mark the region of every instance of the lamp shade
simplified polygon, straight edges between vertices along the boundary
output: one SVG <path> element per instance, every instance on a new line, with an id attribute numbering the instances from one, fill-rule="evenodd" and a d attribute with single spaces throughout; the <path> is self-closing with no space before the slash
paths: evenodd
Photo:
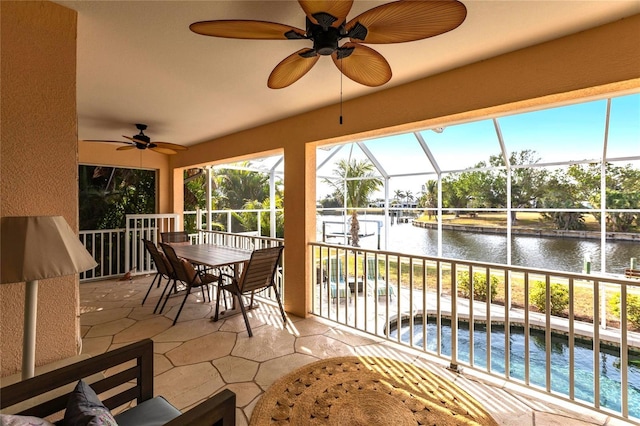
<path id="1" fill-rule="evenodd" d="M 97 263 L 81 243 L 75 233 L 62 216 L 27 216 L 25 217 L 2 217 L 0 228 L 1 249 L 0 254 L 1 265 L 0 274 L 0 283 L 11 283 L 24 282 L 69 275 L 85 271 L 96 267 Z"/>

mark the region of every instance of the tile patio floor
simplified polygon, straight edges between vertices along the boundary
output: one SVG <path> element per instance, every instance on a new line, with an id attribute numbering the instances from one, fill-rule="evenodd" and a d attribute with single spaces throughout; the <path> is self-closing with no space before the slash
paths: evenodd
<path id="1" fill-rule="evenodd" d="M 602 425 L 613 426 L 631 424 L 542 394 L 530 393 L 515 385 L 467 369 L 458 375 L 446 369 L 446 362 L 395 345 L 313 317 L 305 319 L 291 316 L 285 328 L 277 308 L 265 303 L 249 314 L 254 336 L 249 339 L 241 314 L 215 323 L 210 320 L 216 305 L 203 302 L 200 292 L 190 296 L 177 324 L 172 327 L 172 322 L 183 294 L 170 299 L 162 315 L 152 313 L 162 289 L 154 289 L 143 307 L 141 302 L 153 276 L 139 276 L 130 281 L 105 280 L 80 284 L 82 354 L 96 355 L 144 338 L 153 338 L 155 345 L 155 395 L 162 395 L 175 406 L 184 411 L 226 388 L 237 394 L 237 425 L 247 425 L 253 408 L 264 391 L 281 376 L 305 364 L 329 357 L 355 355 L 383 356 L 413 363 L 450 379 L 481 402 L 501 425 L 533 426 L 548 425 L 576 426 L 581 425 Z"/>

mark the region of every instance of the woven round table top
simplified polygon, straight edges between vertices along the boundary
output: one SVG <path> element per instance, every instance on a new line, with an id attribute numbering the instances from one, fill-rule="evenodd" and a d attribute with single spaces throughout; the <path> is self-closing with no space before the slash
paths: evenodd
<path id="1" fill-rule="evenodd" d="M 370 426 L 409 425 L 478 425 L 497 426 L 496 422 L 476 400 L 452 382 L 426 370 L 403 362 L 385 358 L 361 356 L 332 358 L 308 364 L 283 377 L 270 386 L 254 408 L 250 422 L 250 426 L 277 425 L 366 425 Z"/>

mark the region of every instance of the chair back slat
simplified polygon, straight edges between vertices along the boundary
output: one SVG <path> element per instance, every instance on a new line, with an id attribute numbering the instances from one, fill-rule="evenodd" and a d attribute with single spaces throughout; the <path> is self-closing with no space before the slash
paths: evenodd
<path id="1" fill-rule="evenodd" d="M 143 238 L 143 242 L 155 265 L 157 271 L 167 277 L 170 277 L 173 273 L 173 269 L 161 252 L 157 248 L 155 244 L 151 241 L 144 239 Z"/>
<path id="2" fill-rule="evenodd" d="M 272 284 L 279 262 L 283 247 L 277 246 L 253 251 L 250 259 L 244 271 L 240 285 L 242 293 L 261 289 Z"/>
<path id="3" fill-rule="evenodd" d="M 163 243 L 181 243 L 190 242 L 187 231 L 176 231 L 172 232 L 161 232 L 161 239 Z"/>

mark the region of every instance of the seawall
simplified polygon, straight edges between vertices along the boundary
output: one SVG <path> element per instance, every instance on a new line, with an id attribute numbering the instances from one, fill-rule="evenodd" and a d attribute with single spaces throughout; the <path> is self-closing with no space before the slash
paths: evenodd
<path id="1" fill-rule="evenodd" d="M 512 234 L 517 235 L 547 237 L 573 238 L 584 239 L 601 239 L 601 232 L 589 231 L 555 230 L 523 227 L 512 227 Z M 508 230 L 504 227 L 495 227 L 451 224 L 443 224 L 441 229 L 478 233 L 506 234 Z M 630 233 L 608 232 L 606 234 L 607 240 L 616 241 L 625 241 L 640 242 L 640 233 Z M 429 229 L 437 229 L 437 223 L 431 223 L 416 221 L 412 221 L 413 226 Z"/>

